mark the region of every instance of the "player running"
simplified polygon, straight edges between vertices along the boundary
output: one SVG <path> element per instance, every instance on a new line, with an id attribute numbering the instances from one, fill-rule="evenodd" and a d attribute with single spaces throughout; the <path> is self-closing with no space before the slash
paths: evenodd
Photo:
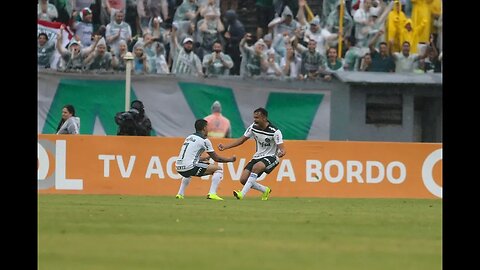
<path id="1" fill-rule="evenodd" d="M 247 128 L 243 136 L 232 143 L 227 145 L 219 144 L 217 148 L 221 151 L 241 145 L 250 138 L 253 137 L 256 142 L 256 152 L 253 156 L 252 160 L 246 165 L 242 173 L 240 181 L 244 186 L 242 190 L 233 191 L 233 195 L 238 199 L 243 199 L 251 187 L 256 190 L 262 192 L 261 200 L 267 200 L 272 190 L 268 187 L 262 185 L 256 182 L 257 178 L 264 173 L 269 174 L 279 163 L 279 157 L 283 157 L 286 153 L 285 147 L 283 143 L 282 135 L 281 131 L 270 123 L 268 119 L 268 113 L 266 109 L 262 108 L 258 108 L 253 112 L 254 123 Z"/>

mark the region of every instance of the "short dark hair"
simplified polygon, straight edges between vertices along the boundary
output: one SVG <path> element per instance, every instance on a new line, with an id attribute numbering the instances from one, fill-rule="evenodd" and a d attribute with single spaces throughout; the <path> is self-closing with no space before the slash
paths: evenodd
<path id="1" fill-rule="evenodd" d="M 336 50 L 334 51 L 338 53 L 337 48 L 333 47 L 329 47 L 326 51 L 328 55 L 328 52 L 331 50 Z"/>
<path id="2" fill-rule="evenodd" d="M 69 104 L 66 105 L 62 108 L 66 108 L 68 112 L 72 114 L 72 116 L 75 116 L 75 109 L 73 105 Z"/>
<path id="3" fill-rule="evenodd" d="M 254 113 L 258 113 L 257 112 L 265 116 L 266 117 L 268 117 L 268 111 L 262 107 L 259 108 L 254 111 Z"/>
<path id="4" fill-rule="evenodd" d="M 47 34 L 42 32 L 42 33 L 39 34 L 38 37 L 42 36 L 46 36 L 45 37 L 48 42 L 49 39 Z"/>
<path id="5" fill-rule="evenodd" d="M 409 44 L 407 45 L 411 46 L 410 42 L 406 41 L 405 40 L 402 44 L 402 46 L 406 44 Z"/>
<path id="6" fill-rule="evenodd" d="M 199 119 L 195 121 L 195 128 L 196 132 L 200 132 L 201 131 L 207 126 L 208 122 L 204 119 Z"/>
<path id="7" fill-rule="evenodd" d="M 380 41 L 379 46 L 382 45 L 384 45 L 388 47 L 388 44 L 385 42 L 381 42 Z"/>

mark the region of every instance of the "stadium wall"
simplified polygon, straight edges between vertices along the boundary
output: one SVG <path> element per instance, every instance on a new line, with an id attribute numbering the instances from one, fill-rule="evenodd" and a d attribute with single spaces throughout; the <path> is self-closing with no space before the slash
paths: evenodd
<path id="1" fill-rule="evenodd" d="M 335 75 L 333 82 L 317 81 L 275 80 L 262 78 L 250 79 L 234 76 L 215 78 L 198 78 L 162 75 L 132 75 L 131 100 L 137 98 L 143 101 L 154 128 L 154 135 L 170 137 L 182 137 L 191 132 L 191 125 L 186 124 L 210 114 L 210 106 L 216 99 L 222 103 L 223 114 L 231 120 L 233 137 L 241 136 L 247 126 L 251 124 L 253 110 L 259 107 L 264 107 L 270 112 L 269 119 L 282 130 L 286 139 L 299 140 L 334 140 L 420 142 L 442 142 L 442 76 L 438 74 L 393 74 L 370 72 L 343 72 Z M 81 121 L 81 134 L 105 135 L 115 135 L 117 128 L 113 120 L 114 113 L 125 110 L 125 87 L 124 74 L 102 73 L 68 73 L 38 70 L 38 134 L 54 134 L 59 119 L 62 106 L 66 104 L 73 104 Z"/>
<path id="2" fill-rule="evenodd" d="M 293 82 L 243 80 L 239 78 L 224 79 L 220 78 L 186 78 L 171 76 L 132 76 L 131 100 L 138 99 L 143 101 L 146 113 L 151 120 L 155 135 L 169 137 L 182 137 L 191 132 L 195 120 L 211 114 L 211 105 L 216 99 L 221 102 L 223 115 L 230 119 L 233 137 L 240 137 L 253 121 L 253 111 L 261 106 L 269 110 L 269 118 L 275 125 L 284 130 L 284 138 L 289 139 L 330 140 L 330 99 L 332 83 L 314 86 L 309 84 L 307 88 L 299 89 Z M 77 116 L 81 118 L 80 134 L 114 135 L 118 132 L 114 119 L 115 112 L 125 111 L 125 82 L 122 74 L 77 74 L 38 72 L 38 133 L 53 134 L 60 119 L 62 107 L 67 103 L 75 106 Z"/>
<path id="3" fill-rule="evenodd" d="M 285 140 L 287 154 L 272 173 L 259 178 L 260 183 L 271 187 L 273 191 L 272 195 L 280 197 L 328 197 L 351 198 L 442 198 L 442 144 L 436 143 L 341 142 L 336 141 L 300 140 Z M 38 134 L 38 193 L 43 194 L 115 194 L 176 196 L 180 183 L 180 175 L 176 173 L 174 166 L 183 138 L 76 135 L 54 135 Z M 224 171 L 224 178 L 218 190 L 219 196 L 230 196 L 233 190 L 242 188 L 239 178 L 244 167 L 252 157 L 255 149 L 254 140 L 249 140 L 243 146 L 217 153 L 224 156 L 237 155 L 237 162 L 222 164 Z M 210 185 L 209 177 L 193 179 L 185 196 L 206 196 Z M 234 139 L 211 139 L 216 150 L 219 143 L 230 142 Z M 250 191 L 249 196 L 259 196 L 258 191 Z"/>
<path id="4" fill-rule="evenodd" d="M 331 132 L 329 137 L 333 140 L 417 142 L 442 142 L 443 110 L 443 97 L 442 74 L 405 74 L 366 72 L 343 72 L 335 75 L 340 82 L 332 91 Z"/>

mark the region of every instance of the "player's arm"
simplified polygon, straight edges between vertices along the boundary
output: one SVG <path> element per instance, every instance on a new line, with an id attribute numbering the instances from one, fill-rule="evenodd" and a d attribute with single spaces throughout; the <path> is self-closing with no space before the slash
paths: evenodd
<path id="1" fill-rule="evenodd" d="M 235 162 L 236 161 L 236 157 L 234 154 L 232 157 L 226 158 L 227 157 L 222 157 L 216 154 L 216 152 L 212 151 L 214 152 L 208 152 L 209 156 L 215 161 L 221 163 L 231 162 Z"/>
<path id="2" fill-rule="evenodd" d="M 278 157 L 282 157 L 286 154 L 286 150 L 284 145 L 283 143 L 281 144 L 276 145 L 278 146 L 278 150 L 279 150 L 277 154 Z"/>
<path id="3" fill-rule="evenodd" d="M 286 150 L 284 145 L 282 132 L 279 130 L 277 130 L 274 135 L 274 140 L 276 144 L 278 149 L 277 150 L 277 155 L 278 157 L 282 157 L 286 154 Z"/>
<path id="4" fill-rule="evenodd" d="M 208 162 L 210 158 L 210 156 L 208 155 L 204 155 L 200 157 L 199 160 L 201 162 Z"/>
<path id="5" fill-rule="evenodd" d="M 243 136 L 242 136 L 232 143 L 226 145 L 220 144 L 218 145 L 218 149 L 221 151 L 228 149 L 233 148 L 242 144 L 249 139 L 249 137 Z"/>

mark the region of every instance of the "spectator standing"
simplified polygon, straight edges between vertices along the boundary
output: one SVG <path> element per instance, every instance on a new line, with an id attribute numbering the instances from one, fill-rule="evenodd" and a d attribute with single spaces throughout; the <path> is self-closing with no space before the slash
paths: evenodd
<path id="1" fill-rule="evenodd" d="M 326 57 L 326 50 L 328 47 L 328 43 L 333 41 L 337 39 L 338 35 L 337 34 L 333 34 L 320 26 L 320 18 L 316 17 L 307 25 L 308 29 L 305 31 L 304 38 L 304 42 L 308 43 L 311 40 L 315 40 L 317 45 L 316 49 L 322 56 Z"/>
<path id="2" fill-rule="evenodd" d="M 236 12 L 233 10 L 228 10 L 225 14 L 226 22 L 226 31 L 224 35 L 226 41 L 225 52 L 232 58 L 234 65 L 230 73 L 230 74 L 235 75 L 240 75 L 241 54 L 239 45 L 240 41 L 245 35 L 245 28 L 243 24 L 238 20 Z"/>
<path id="3" fill-rule="evenodd" d="M 428 56 L 428 52 L 425 49 L 425 53 L 421 56 L 417 54 L 410 54 L 410 46 L 409 42 L 405 41 L 402 45 L 402 52 L 393 52 L 392 56 L 395 62 L 396 69 L 395 70 L 396 73 L 410 73 L 414 71 L 415 67 L 414 63 L 424 59 Z"/>
<path id="4" fill-rule="evenodd" d="M 370 17 L 371 0 L 364 0 L 363 5 L 361 4 L 359 9 L 355 12 L 353 17 L 355 25 L 355 37 L 357 40 L 357 44 L 361 47 L 367 47 L 368 42 L 367 38 L 370 27 L 374 24 Z"/>
<path id="5" fill-rule="evenodd" d="M 340 5 L 340 1 L 336 0 L 338 1 L 337 6 L 328 16 L 326 20 L 325 28 L 331 33 L 334 34 L 338 34 L 339 32 Z M 343 34 L 342 32 L 343 37 L 347 38 L 351 36 L 352 30 L 354 25 L 353 20 L 353 19 L 350 15 L 345 8 L 344 12 L 343 25 Z M 336 46 L 338 45 L 338 41 L 339 40 L 335 39 L 330 42 L 331 46 Z"/>
<path id="6" fill-rule="evenodd" d="M 415 27 L 412 26 L 412 22 L 410 18 L 405 21 L 405 26 L 401 33 L 401 40 L 402 44 L 406 41 L 410 43 L 411 45 L 411 53 L 417 53 L 418 49 L 418 42 L 419 34 L 423 29 L 425 26 L 426 20 L 422 21 L 422 24 L 419 25 Z"/>
<path id="7" fill-rule="evenodd" d="M 134 46 L 133 49 L 134 58 L 133 61 L 134 66 L 133 69 L 135 74 L 145 74 L 149 73 L 150 68 L 146 53 L 144 51 L 144 43 L 140 41 L 137 41 Z"/>
<path id="8" fill-rule="evenodd" d="M 199 5 L 199 11 L 200 17 L 205 17 L 207 12 L 213 12 L 217 15 L 220 16 L 220 6 L 215 3 L 219 1 L 213 0 L 206 0 L 208 1 L 204 1 L 204 3 L 200 3 L 200 0 L 197 4 Z"/>
<path id="9" fill-rule="evenodd" d="M 390 54 L 390 50 L 386 42 L 380 42 L 379 51 L 376 50 L 374 45 L 376 42 L 379 36 L 383 34 L 383 30 L 379 30 L 375 35 L 374 38 L 370 41 L 369 45 L 372 62 L 371 66 L 369 71 L 380 72 L 395 72 L 395 64 L 394 60 Z"/>
<path id="10" fill-rule="evenodd" d="M 75 30 L 75 34 L 77 35 L 83 46 L 90 46 L 92 43 L 93 30 L 92 17 L 92 11 L 88 8 L 84 8 L 80 13 L 80 21 L 75 21 L 73 24 L 73 29 Z"/>
<path id="11" fill-rule="evenodd" d="M 183 0 L 182 5 L 178 6 L 174 15 L 173 21 L 175 22 L 186 21 L 194 21 L 197 16 L 199 12 L 198 10 L 198 6 L 196 2 L 196 0 Z"/>
<path id="12" fill-rule="evenodd" d="M 145 55 L 146 53 L 149 69 L 149 73 L 153 74 L 157 73 L 156 67 L 157 59 L 157 55 L 158 47 L 162 45 L 156 40 L 158 39 L 154 39 L 150 31 L 146 31 L 143 35 L 143 44 L 144 42 L 143 48 Z"/>
<path id="13" fill-rule="evenodd" d="M 401 40 L 402 32 L 404 28 L 407 18 L 402 9 L 401 4 L 399 0 L 394 0 L 394 4 L 393 8 L 389 13 L 387 18 L 386 29 L 386 41 L 390 43 L 392 47 L 391 50 L 394 52 L 400 52 L 401 48 L 402 41 Z"/>
<path id="14" fill-rule="evenodd" d="M 252 39 L 252 35 L 248 32 L 240 42 L 239 46 L 242 53 L 242 59 L 241 70 L 240 75 L 251 76 L 255 76 L 259 75 L 266 70 L 268 66 L 266 58 L 266 45 L 262 39 L 257 40 L 257 42 L 252 46 L 248 46 L 247 41 L 250 41 Z"/>
<path id="15" fill-rule="evenodd" d="M 256 9 L 257 25 L 256 36 L 257 40 L 264 36 L 264 31 L 267 30 L 268 25 L 274 18 L 274 11 L 273 0 L 256 0 L 255 3 Z"/>
<path id="16" fill-rule="evenodd" d="M 94 52 L 90 53 L 90 55 L 86 57 L 85 62 L 85 64 L 88 70 L 110 70 L 112 66 L 112 56 L 110 52 L 107 52 L 106 43 L 104 38 L 103 37 L 97 42 L 96 43 L 96 48 Z"/>
<path id="17" fill-rule="evenodd" d="M 326 71 L 331 72 L 344 71 L 343 64 L 343 62 L 341 58 L 339 60 L 337 50 L 335 47 L 330 47 L 327 51 L 327 58 Z"/>
<path id="18" fill-rule="evenodd" d="M 314 79 L 325 76 L 326 62 L 326 58 L 317 51 L 316 47 L 317 47 L 315 39 L 310 39 L 308 43 L 308 47 L 306 48 L 299 44 L 296 45 L 296 49 L 301 53 L 301 72 L 299 75 L 299 79 Z"/>
<path id="19" fill-rule="evenodd" d="M 220 101 L 215 101 L 211 107 L 211 114 L 204 118 L 208 123 L 208 137 L 217 138 L 231 138 L 231 125 L 229 119 L 222 115 L 222 107 Z"/>
<path id="20" fill-rule="evenodd" d="M 288 6 L 291 10 L 293 14 L 297 14 L 299 9 L 299 0 L 275 0 L 273 1 L 275 8 L 275 13 L 277 14 L 281 14 L 285 7 L 286 6 Z"/>
<path id="21" fill-rule="evenodd" d="M 412 6 L 412 12 L 411 16 L 413 27 L 419 26 L 426 19 L 425 26 L 418 34 L 418 42 L 421 43 L 425 43 L 425 44 L 429 42 L 430 35 L 432 32 L 433 19 L 432 8 L 432 4 L 435 0 L 411 0 Z"/>
<path id="22" fill-rule="evenodd" d="M 145 34 L 145 31 L 148 27 L 149 22 L 154 18 L 160 18 L 165 21 L 169 17 L 167 0 L 137 0 L 137 12 L 141 27 L 142 31 L 142 34 Z"/>
<path id="23" fill-rule="evenodd" d="M 282 58 L 280 64 L 280 68 L 282 69 L 283 75 L 287 77 L 287 78 L 296 79 L 300 73 L 301 67 L 301 58 L 300 56 L 294 49 L 291 45 L 287 45 L 286 50 L 286 56 Z"/>
<path id="24" fill-rule="evenodd" d="M 424 67 L 425 73 L 437 73 L 441 72 L 441 63 L 439 59 L 439 54 L 435 44 L 433 34 L 430 40 L 430 45 L 427 49 L 428 51 L 428 58 L 425 59 L 425 63 Z"/>
<path id="25" fill-rule="evenodd" d="M 281 15 L 281 18 L 276 18 L 269 22 L 268 27 L 270 29 L 274 36 L 278 35 L 282 35 L 286 33 L 290 36 L 294 36 L 297 29 L 300 28 L 300 24 L 292 17 L 294 17 L 292 12 L 288 6 L 285 6 Z"/>
<path id="26" fill-rule="evenodd" d="M 48 3 L 48 0 L 39 0 L 37 7 L 37 16 L 39 20 L 42 20 L 51 22 L 55 20 L 58 16 L 58 12 L 55 6 L 55 5 Z"/>
<path id="27" fill-rule="evenodd" d="M 50 64 L 55 51 L 55 42 L 49 40 L 48 36 L 44 33 L 40 33 L 38 36 L 37 43 L 37 64 L 39 68 L 50 68 Z"/>
<path id="28" fill-rule="evenodd" d="M 130 25 L 124 21 L 125 14 L 121 11 L 116 11 L 114 14 L 114 20 L 109 23 L 106 27 L 106 32 L 105 34 L 107 45 L 109 45 L 112 51 L 117 55 L 119 54 L 119 48 L 118 48 L 120 40 L 124 40 L 127 42 L 127 46 L 132 40 L 132 31 Z"/>
<path id="29" fill-rule="evenodd" d="M 174 29 L 172 33 L 172 45 L 173 59 L 172 74 L 183 74 L 199 76 L 203 76 L 202 63 L 198 56 L 193 52 L 193 40 L 190 36 L 185 38 L 182 43 L 184 47 L 180 47 L 178 44 L 177 36 Z"/>
<path id="30" fill-rule="evenodd" d="M 302 44 L 307 44 L 312 39 L 316 41 L 317 46 L 317 50 L 322 56 L 326 57 L 326 50 L 329 42 L 334 42 L 337 38 L 339 34 L 333 34 L 328 30 L 326 28 L 322 28 L 320 19 L 318 15 L 316 16 L 309 22 L 306 20 L 305 11 L 305 1 L 302 1 L 299 7 L 298 18 L 301 25 L 306 29 L 303 36 L 303 40 Z"/>
<path id="31" fill-rule="evenodd" d="M 122 11 L 125 15 L 126 13 L 126 4 L 127 0 L 101 0 L 101 23 L 102 25 L 106 25 L 108 24 L 114 19 L 113 16 L 116 11 Z M 137 3 L 139 2 L 143 2 L 144 1 L 138 0 Z"/>
<path id="32" fill-rule="evenodd" d="M 210 76 L 211 75 L 229 75 L 229 71 L 233 66 L 233 62 L 230 56 L 222 52 L 222 44 L 217 40 L 213 45 L 213 52 L 204 56 L 203 61 L 203 66 L 205 69 L 205 74 Z"/>
<path id="33" fill-rule="evenodd" d="M 94 50 L 96 45 L 95 43 L 86 48 L 82 48 L 81 43 L 73 37 L 66 49 L 62 45 L 62 39 L 64 27 L 63 24 L 60 28 L 60 31 L 57 37 L 56 47 L 61 57 L 61 61 L 59 61 L 59 70 L 66 70 L 77 69 L 84 70 L 84 61 L 86 57 Z"/>
<path id="34" fill-rule="evenodd" d="M 322 10 L 322 14 L 321 19 L 324 21 L 326 21 L 330 14 L 334 12 L 335 11 L 337 6 L 339 6 L 339 2 L 343 0 L 323 0 Z M 346 11 L 345 13 L 347 13 Z"/>
<path id="35" fill-rule="evenodd" d="M 356 45 L 356 41 L 354 37 L 350 35 L 350 37 L 344 40 L 345 44 L 346 52 L 344 58 L 344 70 L 347 71 L 357 71 L 359 70 L 360 60 L 361 58 L 364 54 L 364 48 L 361 48 Z"/>
<path id="36" fill-rule="evenodd" d="M 224 26 L 220 19 L 220 15 L 218 10 L 216 11 L 211 8 L 207 8 L 206 12 L 204 13 L 205 17 L 197 23 L 198 37 L 197 41 L 199 42 L 200 46 L 198 53 L 199 58 L 202 59 L 204 55 L 212 52 L 212 48 L 215 41 L 219 41 L 222 37 L 221 34 L 224 30 Z"/>
<path id="37" fill-rule="evenodd" d="M 62 117 L 58 125 L 56 130 L 56 134 L 79 134 L 80 132 L 80 118 L 75 115 L 75 109 L 73 105 L 68 104 L 68 105 L 63 106 L 62 111 Z"/>
<path id="38" fill-rule="evenodd" d="M 128 51 L 126 41 L 122 40 L 119 43 L 119 55 L 115 55 L 112 51 L 111 53 L 112 57 L 112 66 L 115 71 L 125 71 L 126 69 L 126 62 L 124 58 L 125 55 Z"/>
<path id="39" fill-rule="evenodd" d="M 279 77 L 282 75 L 282 71 L 280 67 L 280 66 L 275 59 L 276 58 L 276 54 L 274 49 L 273 48 L 269 48 L 271 49 L 267 50 L 267 69 L 266 69 L 264 74 L 268 76 L 269 77 Z"/>
<path id="40" fill-rule="evenodd" d="M 372 63 L 372 59 L 370 53 L 366 53 L 362 59 L 360 67 L 360 71 L 365 71 L 363 72 L 371 71 L 370 68 Z"/>

